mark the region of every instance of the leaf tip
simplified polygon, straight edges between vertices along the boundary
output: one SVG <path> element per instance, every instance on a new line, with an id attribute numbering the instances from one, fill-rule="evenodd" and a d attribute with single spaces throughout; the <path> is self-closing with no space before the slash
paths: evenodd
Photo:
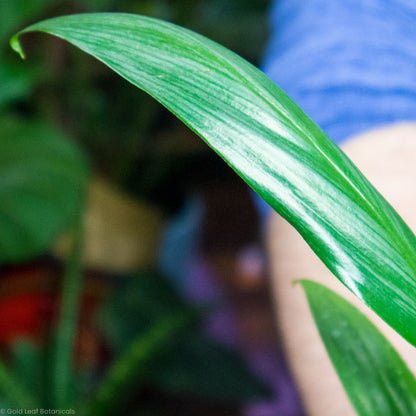
<path id="1" fill-rule="evenodd" d="M 11 48 L 17 53 L 18 53 L 22 60 L 23 58 L 23 61 L 26 57 L 23 49 L 19 40 L 19 38 L 20 32 L 16 34 L 11 38 L 10 43 Z"/>

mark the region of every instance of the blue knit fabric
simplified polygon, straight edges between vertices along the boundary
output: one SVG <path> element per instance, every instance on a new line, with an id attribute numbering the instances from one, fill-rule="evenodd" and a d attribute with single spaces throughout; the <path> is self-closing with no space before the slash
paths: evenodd
<path id="1" fill-rule="evenodd" d="M 395 121 L 416 120 L 416 0 L 275 0 L 271 10 L 271 36 L 265 55 L 263 70 L 281 88 L 337 143 L 354 134 Z"/>
<path id="2" fill-rule="evenodd" d="M 274 3 L 271 13 L 272 36 L 267 50 L 263 68 L 266 74 L 293 98 L 303 108 L 305 112 L 323 128 L 337 144 L 351 135 L 373 127 L 399 120 L 412 120 L 416 118 L 416 0 L 279 0 Z"/>

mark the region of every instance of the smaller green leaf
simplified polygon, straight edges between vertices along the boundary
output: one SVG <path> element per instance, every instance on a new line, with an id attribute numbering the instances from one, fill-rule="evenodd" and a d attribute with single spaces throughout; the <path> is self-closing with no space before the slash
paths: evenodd
<path id="1" fill-rule="evenodd" d="M 374 415 L 393 416 L 403 415 L 410 416 L 416 414 L 416 380 L 399 355 L 392 346 L 369 319 L 347 301 L 321 284 L 307 280 L 301 280 L 302 287 L 305 291 L 310 308 L 322 339 L 332 362 L 350 400 L 359 415 L 368 416 Z"/>
<path id="2" fill-rule="evenodd" d="M 0 262 L 11 261 L 19 261 L 38 254 L 47 249 L 61 230 L 75 219 L 75 215 L 79 211 L 87 175 L 86 161 L 79 149 L 58 131 L 44 123 L 17 119 L 3 116 L 0 120 Z"/>

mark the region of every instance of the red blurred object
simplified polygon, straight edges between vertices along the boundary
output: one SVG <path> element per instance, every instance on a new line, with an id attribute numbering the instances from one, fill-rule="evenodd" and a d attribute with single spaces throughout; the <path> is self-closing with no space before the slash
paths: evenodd
<path id="1" fill-rule="evenodd" d="M 0 299 L 0 343 L 4 344 L 8 344 L 20 338 L 28 338 L 37 341 L 41 338 L 45 324 L 50 322 L 53 310 L 53 301 L 50 295 L 44 294 L 27 294 L 15 296 L 9 299 Z"/>
<path id="2" fill-rule="evenodd" d="M 38 261 L 21 265 L 16 265 L 3 267 L 0 272 L 0 342 L 3 347 L 8 346 L 14 341 L 19 338 L 27 338 L 39 343 L 44 336 L 45 330 L 50 323 L 52 318 L 54 307 L 54 288 L 58 273 L 57 267 L 51 262 Z"/>
<path id="3" fill-rule="evenodd" d="M 10 266 L 1 266 L 0 271 L 0 347 L 1 351 L 7 351 L 16 340 L 25 339 L 41 346 L 47 342 L 54 327 L 59 313 L 60 284 L 64 270 L 62 266 L 54 260 L 48 258 L 28 263 Z M 106 297 L 110 289 L 109 280 L 100 274 L 92 273 L 85 273 L 84 284 L 79 317 L 76 351 L 77 363 L 82 366 L 96 365 L 102 358 L 104 346 L 103 338 L 94 324 L 94 314 L 98 306 Z"/>

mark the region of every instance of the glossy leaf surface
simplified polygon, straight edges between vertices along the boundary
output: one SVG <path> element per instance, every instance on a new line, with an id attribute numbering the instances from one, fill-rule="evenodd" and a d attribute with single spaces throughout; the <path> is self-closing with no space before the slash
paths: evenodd
<path id="1" fill-rule="evenodd" d="M 312 314 L 330 358 L 353 405 L 359 415 L 368 416 L 374 415 L 409 416 L 416 414 L 416 380 L 401 358 L 391 345 L 375 326 L 357 309 L 341 297 L 322 285 L 304 279 L 301 283 L 306 294 Z"/>
<path id="2" fill-rule="evenodd" d="M 299 231 L 318 256 L 339 279 L 409 341 L 416 345 L 416 280 L 416 239 L 407 226 L 339 149 L 299 108 L 296 104 L 260 71 L 230 51 L 199 35 L 169 23 L 150 18 L 125 14 L 85 14 L 55 18 L 33 25 L 21 32 L 43 31 L 66 40 L 99 59 L 127 80 L 152 95 L 181 119 L 223 157 L 240 176 Z M 11 41 L 15 50 L 23 54 L 16 36 Z"/>
<path id="3" fill-rule="evenodd" d="M 24 121 L 4 116 L 0 121 L 0 263 L 7 261 L 19 261 L 38 254 L 47 249 L 57 235 L 72 219 L 74 215 L 80 208 L 82 191 L 87 175 L 86 163 L 84 157 L 72 143 L 60 133 L 44 123 Z"/>

